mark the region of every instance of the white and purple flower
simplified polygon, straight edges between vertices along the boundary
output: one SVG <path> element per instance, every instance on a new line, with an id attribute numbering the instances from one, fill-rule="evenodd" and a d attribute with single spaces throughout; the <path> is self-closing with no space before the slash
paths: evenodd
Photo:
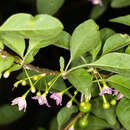
<path id="1" fill-rule="evenodd" d="M 56 105 L 62 105 L 62 95 L 64 94 L 56 92 L 54 93 L 52 93 L 50 97 L 52 99 L 56 100 Z"/>
<path id="2" fill-rule="evenodd" d="M 107 93 L 108 94 L 112 94 L 112 90 L 113 91 L 110 87 L 106 86 L 104 86 L 102 90 L 99 94 L 99 96 L 101 96 Z"/>
<path id="3" fill-rule="evenodd" d="M 41 105 L 45 105 L 44 104 L 48 107 L 50 107 L 50 105 L 48 103 L 47 99 L 46 98 L 46 94 L 44 94 L 40 96 L 36 96 L 32 97 L 32 99 L 37 100 L 39 101 L 37 102 Z"/>
<path id="4" fill-rule="evenodd" d="M 27 104 L 24 96 L 20 97 L 18 97 L 13 100 L 11 105 L 15 105 L 18 104 L 19 110 L 20 112 L 23 108 L 25 113 L 25 111 L 27 106 Z"/>
<path id="5" fill-rule="evenodd" d="M 102 0 L 87 0 L 89 1 L 94 5 L 98 5 L 103 6 Z"/>

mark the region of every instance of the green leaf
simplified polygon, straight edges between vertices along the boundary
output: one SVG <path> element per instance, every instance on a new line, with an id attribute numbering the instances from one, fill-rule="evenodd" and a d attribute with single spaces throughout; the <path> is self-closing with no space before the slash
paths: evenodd
<path id="1" fill-rule="evenodd" d="M 2 49 L 4 49 L 4 45 L 2 40 L 0 40 L 0 49 L 4 50 Z"/>
<path id="2" fill-rule="evenodd" d="M 17 107 L 15 106 L 8 105 L 4 105 L 0 107 L 0 125 L 5 125 L 11 123 L 12 123 L 20 118 L 24 115 L 24 112 L 19 112 Z"/>
<path id="3" fill-rule="evenodd" d="M 20 13 L 13 15 L 7 19 L 4 23 L 0 28 L 0 33 L 4 35 L 6 34 L 17 37 L 26 38 L 33 38 L 37 39 L 48 40 L 55 37 L 61 33 L 63 28 L 63 26 L 61 22 L 57 19 L 51 16 L 44 14 L 46 15 L 36 15 L 34 18 L 32 15 L 24 13 Z"/>
<path id="4" fill-rule="evenodd" d="M 114 75 L 108 78 L 107 81 L 109 82 L 110 86 L 111 86 L 117 90 L 121 93 L 126 97 L 130 99 L 130 81 L 129 77 L 124 76 L 116 74 L 117 75 Z"/>
<path id="5" fill-rule="evenodd" d="M 101 40 L 103 44 L 104 44 L 107 39 L 114 34 L 115 34 L 115 31 L 109 28 L 102 28 L 100 31 L 101 36 Z"/>
<path id="6" fill-rule="evenodd" d="M 95 60 L 102 46 L 102 45 L 101 41 L 95 48 L 90 51 L 90 52 L 92 56 L 93 62 Z"/>
<path id="7" fill-rule="evenodd" d="M 126 54 L 130 54 L 130 46 L 129 44 L 125 51 Z"/>
<path id="8" fill-rule="evenodd" d="M 0 55 L 0 73 L 1 73 L 10 67 L 11 67 L 12 63 L 13 65 L 14 58 L 12 57 L 4 57 Z"/>
<path id="9" fill-rule="evenodd" d="M 92 77 L 88 72 L 86 69 L 81 69 L 83 68 L 79 69 L 78 69 L 74 71 L 69 73 L 67 79 L 68 77 L 68 79 L 70 82 L 77 90 L 86 95 L 90 98 L 91 96 L 91 91 L 92 81 Z"/>
<path id="10" fill-rule="evenodd" d="M 73 113 L 77 113 L 78 112 L 78 108 L 75 106 L 71 106 L 70 108 L 64 107 L 58 112 L 57 118 L 58 124 L 58 128 L 60 128 L 69 120 Z"/>
<path id="11" fill-rule="evenodd" d="M 33 61 L 34 60 L 34 56 L 37 54 L 40 49 L 41 48 L 45 47 L 54 43 L 57 39 L 58 38 L 53 38 L 55 39 L 45 40 L 38 40 L 30 39 L 29 42 L 29 46 L 27 50 L 27 52 L 24 58 L 24 62 L 27 63 L 29 63 Z"/>
<path id="12" fill-rule="evenodd" d="M 94 62 L 87 65 L 87 66 L 91 66 L 102 69 L 103 70 L 109 71 L 117 73 L 120 73 L 128 76 L 129 74 L 130 76 L 130 55 L 123 53 L 111 53 L 107 54 L 103 56 L 98 60 Z"/>
<path id="13" fill-rule="evenodd" d="M 116 118 L 115 107 L 110 107 L 112 108 L 105 110 L 107 109 L 103 109 L 102 104 L 103 106 L 103 102 L 101 97 L 99 97 L 93 100 L 92 101 L 92 113 L 98 117 L 105 120 L 112 126 L 114 126 L 117 122 Z"/>
<path id="14" fill-rule="evenodd" d="M 116 111 L 117 116 L 121 124 L 128 130 L 130 129 L 130 99 L 123 98 L 123 100 L 122 98 L 118 105 Z"/>
<path id="15" fill-rule="evenodd" d="M 71 56 L 71 60 L 84 54 L 84 53 L 89 51 L 96 47 L 99 44 L 100 40 L 100 33 L 98 29 L 99 29 L 95 22 L 92 20 L 90 19 L 81 24 L 77 27 L 76 28 L 73 33 L 70 41 L 70 46 Z"/>
<path id="16" fill-rule="evenodd" d="M 15 52 L 20 56 L 23 57 L 25 48 L 25 42 L 23 38 L 19 38 L 15 37 L 11 36 L 13 37 L 3 34 L 5 35 L 1 35 L 2 40 L 5 45 Z"/>
<path id="17" fill-rule="evenodd" d="M 63 70 L 64 70 L 65 64 L 64 58 L 61 56 L 59 61 L 60 63 L 60 69 Z"/>
<path id="18" fill-rule="evenodd" d="M 103 6 L 97 5 L 93 6 L 93 7 L 90 13 L 90 18 L 95 20 L 96 19 L 100 17 L 107 9 L 109 2 L 108 0 L 102 0 L 103 4 Z"/>
<path id="19" fill-rule="evenodd" d="M 126 16 L 122 16 L 115 18 L 109 20 L 112 22 L 114 22 L 126 25 L 130 26 L 130 15 L 124 15 Z M 130 1 L 129 0 L 129 2 L 130 2 Z"/>
<path id="20" fill-rule="evenodd" d="M 52 15 L 56 13 L 61 7 L 64 3 L 64 0 L 37 0 L 37 8 L 39 13 L 48 14 Z"/>
<path id="21" fill-rule="evenodd" d="M 129 44 L 130 44 L 130 38 L 126 33 L 125 35 L 119 34 L 115 34 L 111 36 L 107 39 L 103 48 L 103 54 L 109 53 L 109 52 L 117 50 L 124 47 L 125 46 Z"/>
<path id="22" fill-rule="evenodd" d="M 89 115 L 88 120 L 88 124 L 87 128 L 83 128 L 85 129 L 77 127 L 76 126 L 75 130 L 103 130 L 111 127 L 110 126 L 106 121 L 105 121 L 92 115 Z"/>
<path id="23" fill-rule="evenodd" d="M 60 35 L 59 38 L 54 45 L 55 45 L 62 48 L 67 49 L 71 48 L 70 47 L 70 41 L 71 35 L 67 32 L 63 31 Z"/>
<path id="24" fill-rule="evenodd" d="M 128 0 L 112 0 L 111 5 L 112 8 L 120 8 L 128 6 L 130 6 L 130 1 Z"/>

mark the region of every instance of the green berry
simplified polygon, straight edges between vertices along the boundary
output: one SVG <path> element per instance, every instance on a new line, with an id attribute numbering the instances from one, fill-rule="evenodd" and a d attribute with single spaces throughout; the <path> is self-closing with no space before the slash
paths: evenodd
<path id="1" fill-rule="evenodd" d="M 103 106 L 104 109 L 109 109 L 110 108 L 110 104 L 108 103 L 104 103 Z"/>
<path id="2" fill-rule="evenodd" d="M 88 120 L 84 118 L 80 118 L 78 124 L 80 128 L 86 128 L 88 124 Z"/>
<path id="3" fill-rule="evenodd" d="M 110 103 L 111 103 L 112 106 L 115 106 L 117 102 L 115 99 L 112 99 Z"/>
<path id="4" fill-rule="evenodd" d="M 79 108 L 80 112 L 82 112 L 86 113 L 90 112 L 91 108 L 91 104 L 88 102 L 81 102 Z"/>

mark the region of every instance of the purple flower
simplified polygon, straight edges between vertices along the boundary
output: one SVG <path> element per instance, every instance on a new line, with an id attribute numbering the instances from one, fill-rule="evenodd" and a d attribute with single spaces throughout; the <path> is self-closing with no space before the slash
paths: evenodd
<path id="1" fill-rule="evenodd" d="M 19 110 L 20 112 L 23 108 L 25 113 L 25 111 L 27 106 L 27 104 L 25 98 L 26 97 L 19 97 L 17 98 L 16 98 L 13 100 L 11 105 L 15 105 L 18 104 Z"/>
<path id="2" fill-rule="evenodd" d="M 112 94 L 112 89 L 110 87 L 106 86 L 104 86 L 102 90 L 99 94 L 99 96 L 101 96 L 105 94 L 105 93 L 110 94 Z"/>
<path id="3" fill-rule="evenodd" d="M 47 98 L 46 100 L 46 95 L 44 94 L 40 96 L 36 96 L 32 97 L 32 99 L 37 100 L 39 101 L 37 102 L 41 105 L 45 105 L 44 104 L 48 107 L 50 107 L 50 105 L 48 103 Z"/>
<path id="4" fill-rule="evenodd" d="M 117 100 L 119 100 L 124 97 L 124 95 L 120 93 L 119 94 L 117 97 Z"/>
<path id="5" fill-rule="evenodd" d="M 51 98 L 55 100 L 56 100 L 56 104 L 58 105 L 62 105 L 61 101 L 62 103 L 62 93 L 57 93 L 59 92 L 55 93 L 57 92 L 53 93 L 52 94 L 50 97 Z"/>
<path id="6" fill-rule="evenodd" d="M 90 1 L 92 4 L 97 5 L 103 6 L 102 0 L 87 0 Z"/>

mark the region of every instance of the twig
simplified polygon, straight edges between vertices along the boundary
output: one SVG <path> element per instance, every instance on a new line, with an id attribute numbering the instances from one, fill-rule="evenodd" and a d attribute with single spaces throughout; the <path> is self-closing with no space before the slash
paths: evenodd
<path id="1" fill-rule="evenodd" d="M 84 115 L 84 113 L 83 112 L 79 112 L 74 118 L 63 130 L 67 130 L 71 127 L 73 123 L 77 121 L 78 119 Z"/>
<path id="2" fill-rule="evenodd" d="M 40 73 L 45 74 L 55 75 L 59 73 L 58 71 L 50 70 L 46 69 L 42 69 L 33 65 L 29 64 L 23 64 L 24 67 L 29 70 L 33 70 Z M 21 59 L 19 57 L 15 56 L 12 55 L 8 53 L 8 52 L 1 49 L 0 48 L 0 53 L 2 56 L 9 57 L 9 56 L 14 58 L 14 61 L 19 64 L 21 64 Z"/>

